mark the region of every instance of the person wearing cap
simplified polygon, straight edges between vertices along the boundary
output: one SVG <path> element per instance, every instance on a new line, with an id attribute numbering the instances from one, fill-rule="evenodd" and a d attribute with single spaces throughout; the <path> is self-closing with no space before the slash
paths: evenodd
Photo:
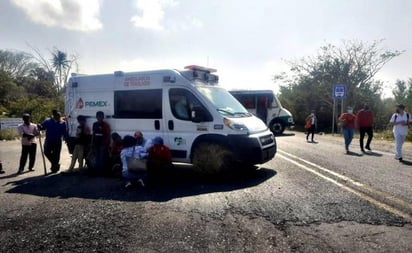
<path id="1" fill-rule="evenodd" d="M 365 153 L 365 149 L 371 151 L 371 147 L 370 146 L 373 136 L 373 127 L 372 129 L 373 121 L 373 116 L 372 112 L 367 104 L 364 104 L 363 108 L 357 112 L 356 117 L 356 125 L 359 130 L 360 138 L 359 137 L 360 148 L 363 153 Z M 368 136 L 367 141 L 365 147 L 364 144 L 364 139 L 366 133 Z"/>
<path id="2" fill-rule="evenodd" d="M 401 161 L 403 160 L 402 147 L 408 133 L 408 126 L 410 122 L 410 118 L 409 113 L 405 112 L 405 107 L 403 104 L 399 104 L 397 105 L 396 106 L 396 111 L 392 116 L 390 120 L 390 124 L 393 125 L 393 132 L 395 140 L 395 159 Z"/>
<path id="3" fill-rule="evenodd" d="M 52 110 L 52 117 L 47 119 L 42 123 L 38 126 L 40 130 L 45 130 L 46 132 L 45 136 L 44 149 L 44 153 L 47 158 L 51 164 L 51 168 L 50 169 L 52 173 L 57 173 L 60 169 L 60 157 L 62 145 L 62 140 L 67 140 L 68 136 L 66 125 L 65 121 L 61 120 L 61 113 L 56 110 Z"/>
<path id="4" fill-rule="evenodd" d="M 18 126 L 18 133 L 21 137 L 21 141 L 22 149 L 20 159 L 19 167 L 17 173 L 19 174 L 23 172 L 27 161 L 27 157 L 29 157 L 29 163 L 28 170 L 33 172 L 35 162 L 37 145 L 35 137 L 39 135 L 39 131 L 36 124 L 30 122 L 30 114 L 24 113 L 22 117 L 23 123 Z"/>
<path id="5" fill-rule="evenodd" d="M 164 142 L 161 137 L 157 136 L 152 141 L 153 145 L 149 148 L 148 153 L 147 168 L 148 166 L 149 177 L 152 178 L 156 176 L 161 172 L 170 168 L 171 168 L 172 164 L 172 157 L 170 149 L 166 146 L 165 147 Z"/>

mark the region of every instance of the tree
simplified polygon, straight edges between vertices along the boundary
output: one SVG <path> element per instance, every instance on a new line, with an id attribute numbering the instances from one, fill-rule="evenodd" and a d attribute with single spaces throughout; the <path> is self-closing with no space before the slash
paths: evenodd
<path id="1" fill-rule="evenodd" d="M 40 65 L 44 68 L 46 72 L 53 73 L 54 75 L 54 84 L 59 94 L 61 92 L 67 82 L 68 78 L 73 66 L 73 64 L 77 66 L 77 56 L 73 54 L 68 56 L 67 53 L 60 50 L 55 47 L 51 52 L 52 58 L 48 61 L 40 52 L 40 50 L 29 45 L 36 54 L 36 59 Z"/>
<path id="2" fill-rule="evenodd" d="M 55 73 L 56 73 L 57 85 L 58 89 L 64 86 L 67 79 L 68 73 L 66 73 L 70 68 L 71 67 L 71 63 L 70 62 L 67 58 L 67 54 L 55 48 L 53 52 L 52 51 L 52 56 L 51 63 Z"/>
<path id="3" fill-rule="evenodd" d="M 344 41 L 341 47 L 330 44 L 321 47 L 318 54 L 314 56 L 305 57 L 296 61 L 287 61 L 291 68 L 291 75 L 276 75 L 274 81 L 280 83 L 280 93 L 279 98 L 283 104 L 288 104 L 288 108 L 294 113 L 296 122 L 303 125 L 305 116 L 312 110 L 316 111 L 318 115 L 320 129 L 330 129 L 333 107 L 332 90 L 334 84 L 345 84 L 347 92 L 347 97 L 344 101 L 346 105 L 354 106 L 357 110 L 362 104 L 367 103 L 375 110 L 378 106 L 381 99 L 381 82 L 377 81 L 373 79 L 376 73 L 389 61 L 403 52 L 397 51 L 384 50 L 380 46 L 382 40 L 370 43 L 353 41 Z M 338 107 L 338 111 L 343 108 Z"/>
<path id="4" fill-rule="evenodd" d="M 5 110 L 9 107 L 12 102 L 17 100 L 22 97 L 26 94 L 24 88 L 20 87 L 15 83 L 13 81 L 9 74 L 5 72 L 0 70 L 0 105 L 3 109 L 1 110 Z"/>
<path id="5" fill-rule="evenodd" d="M 29 54 L 24 52 L 5 50 L 0 50 L 0 71 L 1 71 L 9 75 L 10 77 L 14 78 L 18 76 L 25 76 L 29 74 L 31 70 L 37 67 L 37 63 L 33 62 L 33 57 Z"/>

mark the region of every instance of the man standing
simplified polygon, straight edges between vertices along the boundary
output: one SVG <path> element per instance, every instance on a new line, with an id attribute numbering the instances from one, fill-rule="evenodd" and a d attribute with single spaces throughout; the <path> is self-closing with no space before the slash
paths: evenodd
<path id="1" fill-rule="evenodd" d="M 109 157 L 110 135 L 110 128 L 109 124 L 104 121 L 104 112 L 100 111 L 96 112 L 97 121 L 93 123 L 92 130 L 92 142 L 93 150 L 95 154 L 95 164 L 94 169 L 100 173 L 104 172 L 105 166 L 107 163 Z"/>
<path id="2" fill-rule="evenodd" d="M 39 131 L 38 130 L 37 125 L 30 122 L 30 114 L 24 113 L 22 117 L 23 123 L 18 126 L 18 132 L 21 138 L 22 150 L 21 154 L 19 167 L 17 173 L 19 174 L 23 172 L 28 156 L 29 156 L 29 168 L 28 166 L 29 171 L 33 171 L 34 163 L 35 165 L 36 150 L 37 146 L 35 137 L 39 135 Z"/>
<path id="3" fill-rule="evenodd" d="M 52 110 L 52 117 L 45 120 L 40 126 L 40 130 L 46 130 L 46 134 L 44 146 L 44 153 L 47 158 L 51 164 L 51 172 L 54 173 L 58 172 L 60 168 L 60 156 L 62 145 L 62 137 L 65 141 L 67 137 L 67 131 L 65 122 L 61 120 L 61 113 L 56 110 Z"/>
<path id="4" fill-rule="evenodd" d="M 396 111 L 392 116 L 390 120 L 390 122 L 393 126 L 393 130 L 395 141 L 396 150 L 395 159 L 402 161 L 403 157 L 402 156 L 402 147 L 408 133 L 408 125 L 410 122 L 410 114 L 404 111 L 405 108 L 403 104 L 400 104 L 396 106 Z"/>
<path id="5" fill-rule="evenodd" d="M 373 121 L 373 115 L 368 105 L 364 104 L 363 109 L 359 110 L 356 116 L 356 124 L 359 129 L 360 137 L 359 141 L 360 143 L 360 147 L 362 152 L 365 152 L 364 148 L 370 151 L 371 151 L 370 145 L 373 137 L 373 127 L 372 129 Z M 366 146 L 364 146 L 364 142 L 365 132 L 368 136 Z"/>

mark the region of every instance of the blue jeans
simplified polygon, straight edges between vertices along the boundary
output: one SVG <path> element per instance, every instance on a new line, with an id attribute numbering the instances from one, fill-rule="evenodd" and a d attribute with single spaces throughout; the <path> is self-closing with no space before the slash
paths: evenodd
<path id="1" fill-rule="evenodd" d="M 345 149 L 348 150 L 349 148 L 349 146 L 353 138 L 354 134 L 354 129 L 352 128 L 348 128 L 346 127 L 342 129 L 344 137 L 345 145 Z"/>

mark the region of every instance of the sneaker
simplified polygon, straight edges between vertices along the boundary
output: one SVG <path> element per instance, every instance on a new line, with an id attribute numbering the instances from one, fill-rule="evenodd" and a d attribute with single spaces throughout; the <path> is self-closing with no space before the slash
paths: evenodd
<path id="1" fill-rule="evenodd" d="M 365 153 L 367 152 L 363 149 L 361 149 L 362 154 L 363 153 Z"/>
<path id="2" fill-rule="evenodd" d="M 23 170 L 19 169 L 18 168 L 17 174 L 19 174 L 23 173 Z"/>
<path id="3" fill-rule="evenodd" d="M 33 168 L 29 168 L 29 171 L 34 171 L 34 169 Z"/>
<path id="4" fill-rule="evenodd" d="M 4 174 L 5 172 L 6 171 L 0 170 L 0 174 Z"/>
<path id="5" fill-rule="evenodd" d="M 402 162 L 403 160 L 403 158 L 401 156 L 398 160 L 400 161 L 398 162 Z"/>
<path id="6" fill-rule="evenodd" d="M 366 150 L 372 151 L 370 147 L 369 146 L 364 148 L 368 149 Z"/>

